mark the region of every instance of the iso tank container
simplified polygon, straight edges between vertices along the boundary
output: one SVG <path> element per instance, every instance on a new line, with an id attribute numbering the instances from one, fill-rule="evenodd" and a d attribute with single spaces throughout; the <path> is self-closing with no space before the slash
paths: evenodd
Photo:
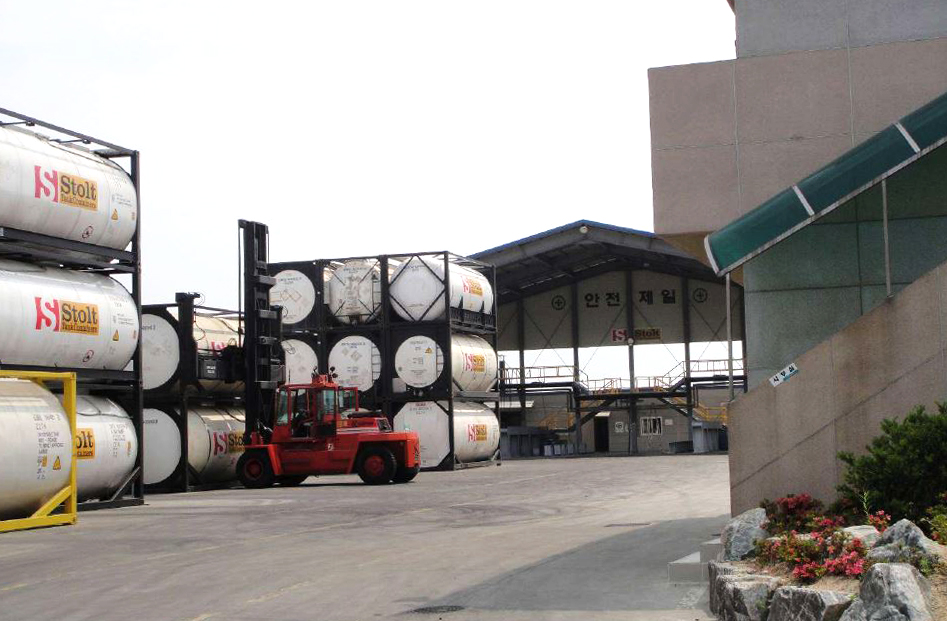
<path id="1" fill-rule="evenodd" d="M 137 455 L 138 441 L 133 422 L 127 412 L 112 400 L 102 397 L 79 395 L 76 402 L 77 418 L 76 438 L 78 499 L 82 501 L 87 499 L 108 497 L 119 488 L 134 468 Z"/>
<path id="2" fill-rule="evenodd" d="M 285 383 L 290 384 L 307 384 L 311 382 L 314 375 L 318 374 L 318 358 L 316 352 L 310 344 L 300 339 L 287 339 L 280 342 L 284 353 Z"/>
<path id="3" fill-rule="evenodd" d="M 311 277 L 300 270 L 287 268 L 279 271 L 273 276 L 276 282 L 270 290 L 269 299 L 271 305 L 279 305 L 283 309 L 281 318 L 284 327 L 293 328 L 309 319 L 315 309 L 317 297 L 317 288 Z M 312 264 L 300 264 L 301 267 L 312 269 Z"/>
<path id="4" fill-rule="evenodd" d="M 52 393 L 30 381 L 13 379 L 0 379 L 0 519 L 28 517 L 69 484 L 71 470 L 72 442 L 69 420 L 60 403 Z"/>
<path id="5" fill-rule="evenodd" d="M 430 321 L 444 318 L 445 310 L 444 296 L 446 275 L 444 259 L 433 256 L 412 256 L 398 266 L 391 277 L 389 289 L 391 306 L 400 317 L 408 321 Z M 487 277 L 472 269 L 450 262 L 448 266 L 450 283 L 449 302 L 451 308 L 488 314 L 493 314 L 494 298 L 493 289 Z"/>
<path id="6" fill-rule="evenodd" d="M 142 315 L 142 366 L 143 386 L 145 390 L 168 390 L 175 386 L 179 379 L 180 347 L 178 332 L 178 314 L 176 308 L 169 308 L 166 313 L 146 313 Z M 237 320 L 194 314 L 193 336 L 198 352 L 210 354 L 221 350 L 230 345 L 240 345 L 239 326 Z M 202 387 L 209 392 L 235 392 L 243 389 L 242 383 L 229 383 L 219 380 L 201 380 Z"/>
<path id="7" fill-rule="evenodd" d="M 304 262 L 273 265 L 276 283 L 270 291 L 270 304 L 283 306 L 282 321 L 288 331 L 310 330 L 314 328 L 320 319 L 316 311 L 317 300 L 324 300 L 326 318 L 334 318 L 336 324 L 351 325 L 368 323 L 378 320 L 382 307 L 382 284 L 380 259 L 351 259 L 328 262 L 324 268 L 312 262 Z"/>
<path id="8" fill-rule="evenodd" d="M 236 478 L 236 463 L 243 451 L 243 437 L 245 429 L 245 412 L 241 409 L 233 409 L 200 407 L 188 409 L 188 463 L 199 476 L 202 483 L 214 483 L 225 482 Z M 166 481 L 174 474 L 182 454 L 181 437 L 176 420 L 180 415 L 179 410 L 173 409 L 166 411 L 147 407 L 143 413 L 144 440 L 147 448 L 145 452 L 143 478 L 146 485 L 158 484 Z"/>
<path id="9" fill-rule="evenodd" d="M 381 265 L 378 259 L 350 259 L 342 262 L 338 267 L 326 270 L 326 303 L 329 311 L 341 324 L 356 324 L 370 322 L 376 320 L 382 307 L 381 282 Z"/>
<path id="10" fill-rule="evenodd" d="M 450 349 L 453 386 L 458 390 L 471 392 L 491 390 L 497 379 L 498 363 L 497 354 L 486 340 L 476 336 L 460 334 L 452 334 L 450 338 Z M 394 365 L 397 377 L 407 385 L 413 388 L 425 388 L 434 384 L 442 376 L 444 365 L 444 356 L 441 346 L 432 338 L 421 334 L 407 338 L 399 345 L 395 353 Z"/>
<path id="11" fill-rule="evenodd" d="M 91 368 L 116 370 L 124 368 L 133 356 L 139 337 L 138 313 L 133 299 L 122 285 L 112 278 L 87 272 L 76 272 L 0 259 L 0 361 L 8 365 Z"/>
<path id="12" fill-rule="evenodd" d="M 14 128 L 0 127 L 0 225 L 30 231 L 64 239 L 89 243 L 122 250 L 129 244 L 136 230 L 138 214 L 138 199 L 132 179 L 119 166 L 83 148 L 51 141 L 41 136 Z"/>
<path id="13" fill-rule="evenodd" d="M 356 388 L 361 392 L 365 392 L 373 388 L 381 373 L 382 359 L 379 349 L 372 340 L 363 336 L 355 335 L 344 337 L 331 348 L 328 357 L 328 368 L 329 374 L 338 385 L 348 388 Z"/>
<path id="14" fill-rule="evenodd" d="M 419 433 L 421 467 L 426 469 L 439 467 L 450 454 L 449 429 L 449 404 L 445 401 L 423 401 L 408 403 L 394 416 L 393 428 L 398 431 L 409 430 Z M 467 463 L 488 460 L 494 456 L 499 446 L 500 430 L 498 419 L 490 408 L 480 403 L 455 401 L 453 405 L 454 431 L 454 456 L 458 462 Z"/>

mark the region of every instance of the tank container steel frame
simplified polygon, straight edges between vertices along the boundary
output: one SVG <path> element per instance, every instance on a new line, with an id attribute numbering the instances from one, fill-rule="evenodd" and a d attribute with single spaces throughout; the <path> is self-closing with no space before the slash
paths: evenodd
<path id="1" fill-rule="evenodd" d="M 77 452 L 75 441 L 77 430 L 77 415 L 76 411 L 77 383 L 76 373 L 71 372 L 12 371 L 0 369 L 0 378 L 12 378 L 32 381 L 47 389 L 49 383 L 59 384 L 63 395 L 63 407 L 69 421 L 71 445 L 71 471 L 68 485 L 52 497 L 31 515 L 24 518 L 0 520 L 0 532 L 6 532 L 61 525 L 76 524 L 78 511 L 77 462 Z"/>
<path id="2" fill-rule="evenodd" d="M 239 320 L 242 315 L 237 311 L 194 304 L 200 296 L 194 293 L 178 292 L 175 296 L 175 303 L 145 305 L 142 310 L 146 314 L 153 314 L 172 319 L 168 309 L 178 308 L 176 324 L 179 348 L 179 363 L 169 388 L 165 390 L 159 389 L 144 391 L 145 406 L 160 409 L 173 419 L 178 429 L 181 445 L 181 456 L 173 473 L 164 481 L 146 486 L 148 491 L 162 493 L 198 491 L 231 487 L 235 482 L 205 483 L 189 463 L 189 437 L 188 418 L 191 407 L 244 407 L 243 391 L 232 393 L 212 393 L 205 390 L 201 384 L 200 361 L 194 336 L 193 321 L 196 314 L 215 317 Z M 222 357 L 219 352 L 205 359 L 218 361 L 217 368 L 222 369 Z M 167 412 L 169 408 L 177 409 L 178 414 Z M 242 327 L 239 336 L 243 337 Z"/>
<path id="3" fill-rule="evenodd" d="M 421 401 L 448 402 L 450 452 L 436 469 L 449 470 L 499 463 L 499 452 L 491 461 L 463 463 L 455 459 L 453 410 L 455 401 L 468 401 L 491 404 L 498 419 L 500 410 L 499 376 L 494 390 L 486 392 L 454 391 L 453 380 L 451 334 L 462 334 L 481 337 L 497 352 L 497 319 L 498 301 L 495 266 L 444 250 L 440 251 L 401 253 L 316 260 L 273 263 L 269 265 L 271 275 L 290 269 L 299 271 L 311 280 L 315 291 L 315 304 L 309 316 L 294 324 L 283 324 L 282 338 L 299 338 L 315 345 L 320 373 L 328 374 L 328 354 L 334 344 L 348 336 L 363 336 L 373 341 L 379 349 L 382 361 L 379 378 L 372 389 L 359 394 L 360 405 L 381 411 L 390 422 L 406 403 Z M 324 271 L 353 260 L 376 261 L 380 270 L 381 309 L 376 319 L 357 324 L 342 324 L 327 310 Z M 446 311 L 439 318 L 416 321 L 405 320 L 394 311 L 390 289 L 397 277 L 389 274 L 396 265 L 412 259 L 433 259 L 444 263 L 444 277 L 434 274 L 443 283 Z M 444 364 L 440 378 L 432 386 L 418 389 L 409 387 L 403 392 L 393 391 L 393 381 L 398 378 L 393 366 L 397 346 L 407 338 L 414 335 L 428 336 L 436 342 L 443 352 Z M 477 271 L 487 279 L 494 292 L 492 313 L 483 313 L 450 307 L 450 263 Z"/>
<path id="4" fill-rule="evenodd" d="M 128 250 L 90 244 L 4 226 L 0 226 L 0 258 L 36 263 L 55 263 L 69 270 L 93 272 L 104 275 L 131 275 L 131 293 L 141 325 L 141 236 L 140 157 L 139 152 L 0 107 L 0 126 L 22 126 L 48 130 L 47 138 L 62 144 L 82 144 L 104 159 L 127 162 L 127 172 L 133 184 L 138 198 L 138 214 L 135 231 Z M 140 505 L 144 503 L 143 464 L 143 390 L 142 386 L 141 331 L 139 327 L 139 344 L 132 359 L 132 371 L 3 364 L 3 369 L 43 373 L 75 373 L 78 387 L 92 394 L 112 398 L 129 413 L 139 440 L 135 466 L 127 478 L 109 498 L 78 503 L 78 511 L 92 510 Z"/>

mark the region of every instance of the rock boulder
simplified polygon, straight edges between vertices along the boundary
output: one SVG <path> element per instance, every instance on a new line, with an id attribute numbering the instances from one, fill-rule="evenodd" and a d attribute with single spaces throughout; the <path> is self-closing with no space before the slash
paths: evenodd
<path id="1" fill-rule="evenodd" d="M 766 520 L 765 509 L 757 508 L 745 512 L 732 519 L 726 526 L 721 535 L 721 542 L 724 547 L 724 560 L 741 560 L 750 556 L 755 552 L 755 541 L 768 538 L 768 534 L 762 527 Z"/>
<path id="2" fill-rule="evenodd" d="M 736 574 L 727 576 L 723 576 L 721 580 L 722 588 L 719 617 L 723 621 L 761 621 L 766 618 L 770 600 L 774 592 L 781 585 L 778 579 L 768 576 L 745 574 Z"/>
<path id="3" fill-rule="evenodd" d="M 858 526 L 852 526 L 841 529 L 853 539 L 860 540 L 866 549 L 874 546 L 882 534 L 873 526 L 869 525 L 860 525 Z"/>
<path id="4" fill-rule="evenodd" d="M 723 587 L 722 580 L 724 576 L 732 576 L 736 574 L 741 574 L 745 575 L 747 572 L 729 563 L 723 562 L 712 561 L 708 563 L 709 583 L 709 602 L 711 611 L 715 614 L 721 614 L 721 608 Z"/>
<path id="5" fill-rule="evenodd" d="M 767 621 L 838 621 L 847 608 L 852 604 L 852 598 L 844 593 L 829 591 L 822 591 L 810 588 L 785 586 L 777 589 L 772 598 Z"/>
<path id="6" fill-rule="evenodd" d="M 907 519 L 903 519 L 890 527 L 879 537 L 874 546 L 868 553 L 868 559 L 876 562 L 895 563 L 908 561 L 912 556 L 921 555 L 937 561 L 941 558 L 943 547 L 925 536 L 919 527 Z"/>
<path id="7" fill-rule="evenodd" d="M 930 611 L 931 587 L 927 580 L 911 565 L 902 563 L 878 563 L 871 568 L 862 580 L 859 596 L 846 611 L 839 621 L 935 621 Z"/>

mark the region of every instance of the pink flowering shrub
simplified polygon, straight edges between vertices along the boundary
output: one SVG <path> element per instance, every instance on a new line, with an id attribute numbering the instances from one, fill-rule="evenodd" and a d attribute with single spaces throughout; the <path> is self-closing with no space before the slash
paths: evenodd
<path id="1" fill-rule="evenodd" d="M 775 535 L 782 534 L 792 530 L 803 531 L 807 529 L 812 521 L 820 517 L 823 507 L 822 503 L 808 494 L 790 495 L 778 499 L 774 502 L 765 500 L 761 505 L 767 512 L 767 522 L 764 526 L 769 533 Z"/>
<path id="2" fill-rule="evenodd" d="M 875 527 L 879 532 L 883 533 L 890 524 L 891 516 L 886 513 L 882 510 L 878 510 L 876 513 L 867 515 L 869 524 Z"/>
<path id="3" fill-rule="evenodd" d="M 797 580 L 806 583 L 814 582 L 826 575 L 833 575 L 859 578 L 866 570 L 866 550 L 860 540 L 852 539 L 841 530 L 845 525 L 844 518 L 818 514 L 821 504 L 807 495 L 783 497 L 767 505 L 768 519 L 767 529 L 777 536 L 757 542 L 757 557 L 761 563 L 786 566 Z M 874 515 L 878 524 L 885 527 L 890 518 L 882 512 Z M 787 528 L 790 524 L 799 528 Z"/>

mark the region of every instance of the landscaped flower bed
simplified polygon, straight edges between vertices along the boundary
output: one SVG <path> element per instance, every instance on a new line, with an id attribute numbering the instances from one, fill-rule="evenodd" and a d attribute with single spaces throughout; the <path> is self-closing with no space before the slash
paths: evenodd
<path id="1" fill-rule="evenodd" d="M 772 621 L 799 619 L 866 621 L 870 619 L 918 619 L 947 621 L 947 546 L 947 507 L 947 405 L 940 404 L 936 414 L 928 414 L 922 406 L 914 409 L 902 420 L 885 420 L 881 435 L 872 441 L 864 455 L 840 454 L 839 458 L 847 467 L 839 499 L 829 507 L 807 494 L 789 495 L 735 517 L 721 535 L 726 562 L 711 564 L 711 607 L 724 618 L 763 621 L 772 613 Z M 900 616 L 885 616 L 897 609 Z"/>

